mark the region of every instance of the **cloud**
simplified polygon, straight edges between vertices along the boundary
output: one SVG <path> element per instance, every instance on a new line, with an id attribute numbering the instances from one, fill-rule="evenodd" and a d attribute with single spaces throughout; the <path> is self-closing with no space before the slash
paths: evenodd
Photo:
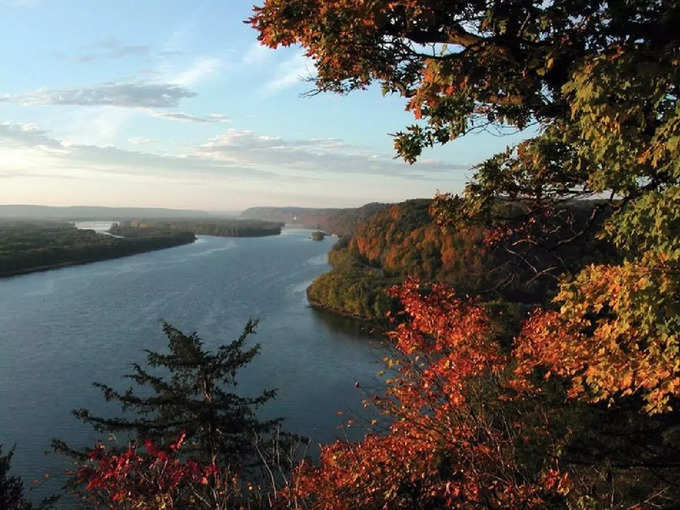
<path id="1" fill-rule="evenodd" d="M 152 112 L 152 116 L 181 122 L 202 123 L 220 123 L 229 122 L 229 119 L 223 115 L 214 113 L 204 117 L 186 114 L 181 112 L 156 112 Z"/>
<path id="2" fill-rule="evenodd" d="M 152 139 L 154 138 L 142 137 L 131 137 L 133 138 L 128 138 L 128 142 L 137 145 L 147 144 L 156 142 L 158 140 Z"/>
<path id="3" fill-rule="evenodd" d="M 43 147 L 56 148 L 61 147 L 61 144 L 48 136 L 46 131 L 42 130 L 33 124 L 25 123 L 18 123 L 2 122 L 0 125 L 0 141 L 4 146 L 17 147 Z"/>
<path id="4" fill-rule="evenodd" d="M 183 71 L 168 79 L 169 82 L 180 86 L 187 87 L 197 83 L 212 75 L 222 67 L 223 63 L 220 59 L 212 57 L 200 57 L 195 60 L 191 67 Z"/>
<path id="5" fill-rule="evenodd" d="M 10 170 L 22 173 L 33 173 L 37 171 L 43 175 L 48 168 L 53 176 L 68 175 L 74 170 L 86 170 L 121 175 L 131 175 L 144 176 L 153 175 L 166 178 L 194 178 L 198 176 L 211 176 L 258 179 L 277 177 L 277 174 L 265 170 L 190 154 L 159 154 L 148 152 L 125 150 L 110 146 L 101 146 L 78 144 L 69 145 L 49 136 L 47 132 L 29 124 L 6 123 L 0 123 L 0 172 L 6 173 Z"/>
<path id="6" fill-rule="evenodd" d="M 291 171 L 315 172 L 317 174 L 369 174 L 385 176 L 397 176 L 409 179 L 441 179 L 442 173 L 469 169 L 471 165 L 451 164 L 432 159 L 411 166 L 387 156 L 375 154 L 360 148 L 349 145 L 338 139 L 319 139 L 291 140 L 257 134 L 251 131 L 231 129 L 215 137 L 195 149 L 195 153 L 219 161 L 265 168 L 285 168 Z"/>
<path id="7" fill-rule="evenodd" d="M 258 42 L 253 42 L 243 55 L 242 59 L 242 63 L 248 65 L 260 65 L 272 59 L 274 55 L 275 51 L 268 47 L 263 45 Z"/>
<path id="8" fill-rule="evenodd" d="M 154 108 L 177 107 L 181 99 L 195 97 L 196 93 L 182 86 L 172 83 L 108 83 L 92 87 L 65 89 L 42 89 L 24 94 L 0 96 L 0 102 L 28 105 L 48 105 L 109 106 Z"/>
<path id="9" fill-rule="evenodd" d="M 166 154 L 141 149 L 146 139 L 137 139 L 140 150 L 127 150 L 112 146 L 64 143 L 33 124 L 0 123 L 0 178 L 12 193 L 22 193 L 31 200 L 53 187 L 56 179 L 69 179 L 68 196 L 84 200 L 108 200 L 118 192 L 119 200 L 127 201 L 133 195 L 142 203 L 161 203 L 170 206 L 185 202 L 193 207 L 211 200 L 212 207 L 222 207 L 225 199 L 244 207 L 255 203 L 297 201 L 301 202 L 358 204 L 363 202 L 403 200 L 408 197 L 430 195 L 442 186 L 457 187 L 465 180 L 463 171 L 451 176 L 450 170 L 468 169 L 468 165 L 456 165 L 432 160 L 409 167 L 384 155 L 375 154 L 337 139 L 288 139 L 232 129 L 182 153 Z M 101 182 L 109 182 L 105 195 Z M 139 183 L 154 183 L 150 187 Z"/>
<path id="10" fill-rule="evenodd" d="M 130 56 L 145 56 L 149 54 L 151 49 L 149 45 L 144 45 L 124 44 L 114 38 L 109 38 L 92 45 L 88 48 L 88 52 L 76 57 L 77 61 L 85 63 L 100 59 L 118 59 Z"/>
<path id="11" fill-rule="evenodd" d="M 280 63 L 277 67 L 273 77 L 264 85 L 262 91 L 267 94 L 272 94 L 297 84 L 313 76 L 313 72 L 314 66 L 313 61 L 302 52 L 298 52 L 290 58 Z"/>

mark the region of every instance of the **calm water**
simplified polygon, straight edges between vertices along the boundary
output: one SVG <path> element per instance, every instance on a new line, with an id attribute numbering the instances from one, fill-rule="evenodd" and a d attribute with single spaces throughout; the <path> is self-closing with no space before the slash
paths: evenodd
<path id="1" fill-rule="evenodd" d="M 260 356 L 242 372 L 239 385 L 243 394 L 252 394 L 265 387 L 279 388 L 279 396 L 264 412 L 269 416 L 285 416 L 285 428 L 323 442 L 345 436 L 337 411 L 361 412 L 361 398 L 381 387 L 377 376 L 386 345 L 359 332 L 353 323 L 310 309 L 304 291 L 314 277 L 328 270 L 325 256 L 335 240 L 311 241 L 307 230 L 286 230 L 281 236 L 249 239 L 201 237 L 194 244 L 103 262 L 0 280 L 0 444 L 17 445 L 12 470 L 23 477 L 27 486 L 48 471 L 51 477 L 33 489 L 33 498 L 49 493 L 58 483 L 66 461 L 62 457 L 44 454 L 53 436 L 77 445 L 92 444 L 98 436 L 71 416 L 70 409 L 86 407 L 103 414 L 115 414 L 119 409 L 105 402 L 90 383 L 97 380 L 122 389 L 129 385 L 121 376 L 128 372 L 130 362 L 143 362 L 143 349 L 162 350 L 168 345 L 159 325 L 163 318 L 186 332 L 197 331 L 210 348 L 235 339 L 248 317 L 262 319 L 255 339 L 262 347 Z"/>

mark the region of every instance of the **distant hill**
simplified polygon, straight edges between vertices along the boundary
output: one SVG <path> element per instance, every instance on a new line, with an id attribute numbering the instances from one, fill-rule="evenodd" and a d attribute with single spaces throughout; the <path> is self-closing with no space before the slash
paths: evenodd
<path id="1" fill-rule="evenodd" d="M 0 205 L 0 218 L 44 219 L 67 220 L 112 220 L 129 219 L 142 217 L 159 218 L 179 218 L 216 216 L 206 211 L 157 208 L 111 207 L 79 206 L 59 207 L 17 204 L 19 205 Z M 223 216 L 227 216 L 226 212 Z"/>
<path id="2" fill-rule="evenodd" d="M 358 208 L 314 208 L 292 207 L 255 207 L 247 209 L 241 213 L 241 218 L 280 222 L 302 226 L 306 228 L 317 229 L 341 236 L 347 236 L 352 234 L 357 224 L 376 213 L 387 208 L 390 204 L 376 203 L 370 203 Z"/>

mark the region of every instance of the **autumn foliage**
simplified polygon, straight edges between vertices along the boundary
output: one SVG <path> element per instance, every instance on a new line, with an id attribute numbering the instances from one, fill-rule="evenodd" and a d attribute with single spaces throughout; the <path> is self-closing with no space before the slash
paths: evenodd
<path id="1" fill-rule="evenodd" d="M 370 433 L 359 443 L 337 442 L 323 448 L 319 468 L 303 462 L 288 496 L 299 505 L 322 509 L 388 508 L 539 508 L 559 503 L 569 491 L 569 477 L 559 470 L 559 465 L 547 458 L 539 464 L 523 464 L 516 451 L 527 437 L 537 431 L 525 431 L 522 424 L 499 412 L 498 405 L 499 390 L 493 382 L 499 380 L 507 368 L 509 359 L 491 333 L 489 317 L 482 307 L 460 300 L 449 286 L 439 284 L 426 286 L 412 279 L 391 290 L 392 295 L 401 301 L 409 320 L 401 323 L 390 335 L 402 356 L 390 362 L 396 374 L 388 380 L 387 396 L 374 398 L 371 402 L 392 419 L 387 434 Z"/>
<path id="2" fill-rule="evenodd" d="M 196 507 L 211 508 L 200 486 L 217 486 L 222 482 L 219 478 L 217 466 L 213 464 L 204 466 L 193 460 L 180 460 L 177 455 L 186 437 L 182 434 L 174 443 L 170 444 L 167 451 L 158 449 L 151 440 L 145 440 L 144 445 L 145 452 L 140 451 L 136 443 L 131 443 L 127 449 L 119 453 L 109 451 L 103 443 L 98 443 L 89 456 L 89 461 L 78 470 L 77 477 L 84 484 L 89 494 L 88 500 L 95 505 L 104 508 L 175 509 L 190 504 Z"/>
<path id="3" fill-rule="evenodd" d="M 655 265 L 644 265 L 627 262 L 620 266 L 591 266 L 584 269 L 573 282 L 565 283 L 554 300 L 561 305 L 560 311 L 536 310 L 526 322 L 517 343 L 516 354 L 521 361 L 517 372 L 525 374 L 537 366 L 544 366 L 550 372 L 570 380 L 569 396 L 596 402 L 603 401 L 612 403 L 615 399 L 635 394 L 644 397 L 646 412 L 660 413 L 672 410 L 671 402 L 680 396 L 679 342 L 671 318 L 678 315 L 678 280 L 664 259 L 657 259 Z M 649 296 L 656 296 L 660 289 L 662 299 L 650 302 Z"/>
<path id="4" fill-rule="evenodd" d="M 365 402 L 383 412 L 386 420 L 372 423 L 361 442 L 338 441 L 321 449 L 320 462 L 302 461 L 275 501 L 278 506 L 326 510 L 414 508 L 501 509 L 629 509 L 676 508 L 680 497 L 680 199 L 680 7 L 677 1 L 612 0 L 554 2 L 413 0 L 264 0 L 248 21 L 267 47 L 301 45 L 316 66 L 315 90 L 345 93 L 378 83 L 385 93 L 399 93 L 416 122 L 394 136 L 395 152 L 413 164 L 424 149 L 481 129 L 501 133 L 537 124 L 535 135 L 477 165 L 461 196 L 440 193 L 430 210 L 435 220 L 426 226 L 403 228 L 415 218 L 398 208 L 388 208 L 362 226 L 334 257 L 353 256 L 350 285 L 342 274 L 330 283 L 347 291 L 355 315 L 376 313 L 393 303 L 372 296 L 368 307 L 361 306 L 377 277 L 385 285 L 399 270 L 435 280 L 454 273 L 484 280 L 486 264 L 455 265 L 476 249 L 479 261 L 493 263 L 498 252 L 513 263 L 499 266 L 508 279 L 528 286 L 542 278 L 550 281 L 535 298 L 531 315 L 507 317 L 485 299 L 486 289 L 472 285 L 471 299 L 442 283 L 425 284 L 413 278 L 391 289 L 389 298 L 401 304 L 390 336 L 398 354 L 388 362 L 387 391 Z M 177 479 L 186 481 L 190 498 L 194 487 L 220 487 L 211 469 L 150 450 L 140 457 L 133 446 L 121 455 L 93 455 L 93 466 L 82 472 L 93 491 L 101 491 L 110 501 L 173 506 Z M 458 245 L 437 228 L 473 233 L 468 245 Z M 331 295 L 326 287 L 309 296 Z"/>

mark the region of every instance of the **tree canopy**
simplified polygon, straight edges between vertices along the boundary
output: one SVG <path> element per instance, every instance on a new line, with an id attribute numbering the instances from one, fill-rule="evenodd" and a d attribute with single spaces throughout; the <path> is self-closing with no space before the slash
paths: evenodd
<path id="1" fill-rule="evenodd" d="M 407 109 L 426 124 L 416 124 L 397 136 L 396 149 L 406 160 L 413 161 L 424 146 L 446 142 L 472 130 L 500 124 L 522 128 L 533 122 L 546 124 L 568 120 L 573 115 L 601 119 L 595 109 L 608 116 L 605 123 L 611 131 L 640 120 L 646 125 L 632 133 L 663 152 L 661 145 L 678 127 L 668 122 L 673 115 L 677 82 L 678 35 L 676 28 L 680 16 L 677 1 L 601 1 L 572 0 L 563 2 L 410 0 L 380 1 L 330 0 L 266 0 L 249 21 L 259 33 L 259 41 L 271 47 L 301 44 L 317 66 L 316 86 L 319 91 L 348 92 L 378 82 L 385 92 L 396 92 L 407 98 Z M 620 101 L 607 105 L 603 100 L 616 98 Z M 653 111 L 668 114 L 660 119 Z"/>
<path id="2" fill-rule="evenodd" d="M 130 417 L 101 417 L 93 415 L 86 408 L 73 411 L 75 416 L 102 432 L 131 432 L 141 441 L 149 439 L 164 445 L 170 444 L 183 434 L 187 440 L 184 450 L 204 462 L 221 464 L 239 470 L 243 469 L 258 456 L 252 445 L 256 434 L 266 434 L 274 430 L 281 420 L 260 421 L 256 416 L 256 410 L 275 396 L 275 390 L 265 390 L 258 396 L 244 397 L 228 390 L 237 386 L 236 377 L 238 370 L 249 363 L 259 352 L 259 344 L 245 349 L 247 338 L 255 332 L 256 321 L 248 321 L 239 337 L 229 344 L 220 346 L 215 352 L 207 351 L 196 333 L 186 335 L 171 325 L 164 322 L 163 330 L 168 339 L 168 354 L 147 350 L 147 366 L 132 364 L 133 372 L 126 377 L 138 386 L 138 390 L 131 388 L 122 392 L 102 383 L 93 383 L 101 390 L 106 400 L 118 402 Z"/>
<path id="3" fill-rule="evenodd" d="M 417 122 L 395 136 L 395 151 L 407 161 L 414 162 L 424 147 L 446 142 L 477 129 L 525 128 L 534 122 L 539 134 L 479 164 L 462 197 L 440 194 L 432 213 L 444 225 L 481 221 L 497 230 L 493 240 L 531 265 L 525 251 L 539 244 L 559 259 L 562 247 L 585 236 L 604 238 L 619 256 L 565 276 L 556 303 L 560 331 L 570 330 L 569 342 L 553 342 L 554 354 L 542 354 L 542 362 L 574 377 L 585 386 L 579 394 L 595 400 L 633 393 L 644 395 L 648 412 L 668 411 L 680 393 L 678 290 L 680 286 L 680 210 L 678 206 L 680 175 L 680 36 L 676 28 L 680 19 L 680 5 L 675 1 L 630 0 L 545 2 L 528 1 L 458 2 L 435 0 L 355 1 L 346 0 L 266 0 L 250 19 L 262 43 L 272 47 L 301 44 L 317 66 L 316 86 L 319 91 L 347 92 L 379 82 L 385 92 L 402 94 Z M 577 218 L 559 204 L 592 197 L 605 198 L 591 209 L 591 214 Z M 623 370 L 627 384 L 615 382 L 601 372 Z M 590 349 L 605 349 L 607 363 L 593 362 Z M 565 272 L 561 263 L 534 271 L 553 271 L 556 277 Z M 536 335 L 556 337 L 544 328 L 532 328 Z M 570 350 L 589 346 L 581 357 Z"/>
<path id="4" fill-rule="evenodd" d="M 304 473 L 305 493 L 320 509 L 335 505 L 358 508 L 447 505 L 459 508 L 554 507 L 562 503 L 570 508 L 671 508 L 677 500 L 678 468 L 666 452 L 677 452 L 680 392 L 680 31 L 680 4 L 674 0 L 461 1 L 437 0 L 265 0 L 249 20 L 263 44 L 273 47 L 300 44 L 316 65 L 315 91 L 345 93 L 379 83 L 385 93 L 401 94 L 415 121 L 394 135 L 395 152 L 413 164 L 425 148 L 445 143 L 478 129 L 504 132 L 532 127 L 530 138 L 480 163 L 461 195 L 439 194 L 430 212 L 443 229 L 483 224 L 487 244 L 516 257 L 534 273 L 531 279 L 548 275 L 557 282 L 556 295 L 523 319 L 501 353 L 504 368 L 494 372 L 492 351 L 469 353 L 467 341 L 482 349 L 481 328 L 471 326 L 462 337 L 449 319 L 465 325 L 476 308 L 460 304 L 450 291 L 436 286 L 433 298 L 409 284 L 395 293 L 407 302 L 408 329 L 397 332 L 400 347 L 413 357 L 407 366 L 416 368 L 397 381 L 397 411 L 410 436 L 393 427 L 384 440 L 369 438 L 357 445 L 342 444 L 327 454 L 320 470 Z M 491 439 L 512 447 L 488 467 L 475 462 L 474 485 L 465 487 L 467 471 L 457 465 Z M 571 269 L 564 262 L 565 251 L 595 240 L 607 247 L 586 263 Z M 485 423 L 496 396 L 473 404 L 474 389 L 500 387 L 498 399 L 515 402 Z M 526 406 L 520 420 L 535 436 L 513 436 L 513 421 L 495 429 L 517 406 Z M 428 446 L 409 442 L 444 426 L 449 419 L 458 425 Z M 517 443 L 531 444 L 543 467 L 530 473 L 532 455 L 515 464 L 522 450 Z M 456 374 L 474 358 L 486 369 L 461 381 Z M 451 408 L 447 382 L 454 381 L 463 396 Z M 392 493 L 380 493 L 372 483 L 385 476 Z M 471 422 L 474 434 L 462 444 L 455 441 Z M 548 263 L 539 266 L 531 255 L 538 250 Z M 429 465 L 424 451 L 441 452 Z M 589 415 L 599 416 L 603 425 L 595 425 Z M 411 444 L 411 452 L 392 449 Z M 499 480 L 511 480 L 513 484 L 501 488 Z M 369 479 L 352 477 L 357 469 Z M 495 472 L 498 463 L 511 471 Z M 492 473 L 497 483 L 482 481 Z M 466 357 L 453 360 L 443 353 Z M 377 443 L 395 441 L 389 448 Z M 429 419 L 441 417 L 431 428 Z"/>

